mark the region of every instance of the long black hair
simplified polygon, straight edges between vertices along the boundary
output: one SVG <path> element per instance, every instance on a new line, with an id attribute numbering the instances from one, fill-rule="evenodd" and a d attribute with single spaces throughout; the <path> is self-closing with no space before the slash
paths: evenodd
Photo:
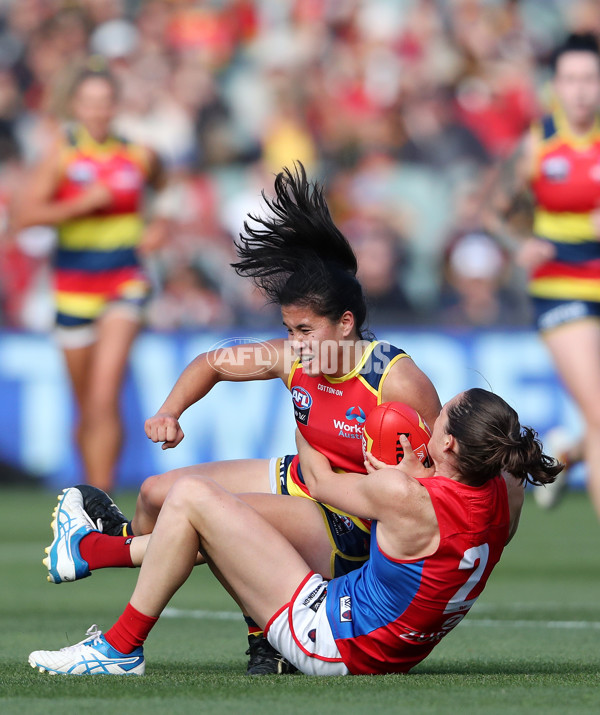
<path id="1" fill-rule="evenodd" d="M 337 321 L 347 311 L 353 312 L 358 336 L 363 338 L 363 327 L 368 313 L 362 289 L 356 277 L 357 259 L 348 241 L 333 222 L 321 187 L 316 183 L 308 181 L 302 162 L 295 162 L 293 169 L 285 168 L 275 177 L 275 198 L 270 198 L 261 192 L 269 214 L 265 217 L 250 214 L 236 245 L 239 260 L 231 265 L 239 275 L 251 277 L 270 302 L 282 305 L 300 305 L 309 307 L 318 315 Z"/>
<path id="2" fill-rule="evenodd" d="M 535 431 L 529 427 L 521 426 L 517 412 L 497 395 L 481 388 L 475 388 L 465 391 L 458 401 L 448 408 L 447 414 L 448 422 L 446 431 L 455 437 L 458 444 L 457 469 L 472 484 L 482 484 L 505 470 L 521 481 L 539 485 L 553 482 L 564 466 L 555 459 L 543 453 L 543 447 Z"/>

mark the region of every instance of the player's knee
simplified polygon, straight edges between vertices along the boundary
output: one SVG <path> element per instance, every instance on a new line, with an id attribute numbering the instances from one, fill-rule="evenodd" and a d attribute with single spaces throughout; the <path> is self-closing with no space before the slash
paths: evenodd
<path id="1" fill-rule="evenodd" d="M 195 511 L 202 509 L 204 504 L 212 504 L 217 493 L 222 492 L 222 488 L 211 479 L 198 476 L 182 476 L 173 485 L 169 491 L 165 504 L 173 508 L 180 510 L 187 510 L 191 509 Z"/>
<path id="2" fill-rule="evenodd" d="M 100 395 L 90 395 L 84 401 L 81 416 L 83 424 L 91 429 L 93 429 L 107 420 L 119 420 L 119 409 L 118 402 L 110 398 L 104 397 Z"/>
<path id="3" fill-rule="evenodd" d="M 160 509 L 164 500 L 165 494 L 163 483 L 165 475 L 154 475 L 145 479 L 140 488 L 139 495 L 139 502 L 145 511 L 150 512 L 156 511 Z"/>

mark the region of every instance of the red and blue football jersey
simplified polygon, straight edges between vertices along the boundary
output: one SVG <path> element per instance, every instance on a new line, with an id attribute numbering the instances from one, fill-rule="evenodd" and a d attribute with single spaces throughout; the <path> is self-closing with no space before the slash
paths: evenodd
<path id="1" fill-rule="evenodd" d="M 473 487 L 441 476 L 418 479 L 429 493 L 437 517 L 440 533 L 439 547 L 430 557 L 414 560 L 396 560 L 384 554 L 377 544 L 376 521 L 372 523 L 371 558 L 358 570 L 332 580 L 328 587 L 326 603 L 328 620 L 343 660 L 352 674 L 407 672 L 427 656 L 438 642 L 462 620 L 482 591 L 492 570 L 498 561 L 508 538 L 510 518 L 506 485 L 502 477 L 496 477 L 480 487 Z"/>

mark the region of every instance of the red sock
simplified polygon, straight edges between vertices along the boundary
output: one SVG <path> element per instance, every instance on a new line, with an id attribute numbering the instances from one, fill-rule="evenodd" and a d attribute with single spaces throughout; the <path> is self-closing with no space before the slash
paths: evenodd
<path id="1" fill-rule="evenodd" d="M 96 532 L 91 532 L 82 539 L 79 545 L 81 557 L 88 563 L 90 570 L 94 570 L 109 567 L 132 567 L 133 565 L 130 554 L 130 546 L 133 537 L 113 536 Z"/>
<path id="2" fill-rule="evenodd" d="M 126 654 L 130 653 L 144 643 L 150 631 L 159 618 L 144 615 L 128 603 L 124 611 L 117 621 L 104 635 L 109 644 L 121 653 Z"/>

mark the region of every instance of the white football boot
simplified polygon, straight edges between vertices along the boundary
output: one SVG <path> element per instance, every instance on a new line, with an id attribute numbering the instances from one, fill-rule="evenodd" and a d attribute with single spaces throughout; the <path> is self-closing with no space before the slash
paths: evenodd
<path id="1" fill-rule="evenodd" d="M 98 629 L 96 625 L 92 625 L 88 630 L 86 639 L 77 644 L 63 648 L 57 651 L 35 651 L 30 654 L 28 660 L 31 667 L 50 674 L 87 675 L 145 675 L 145 661 L 142 647 L 138 647 L 131 654 L 123 654 L 113 648 Z"/>
<path id="2" fill-rule="evenodd" d="M 75 488 L 66 488 L 58 498 L 58 503 L 53 512 L 53 520 L 51 526 L 53 530 L 54 539 L 50 546 L 45 549 L 47 557 L 43 559 L 43 563 L 48 569 L 48 581 L 56 584 L 78 580 L 91 575 L 87 562 L 82 559 L 79 550 L 79 544 L 86 535 L 93 531 L 97 531 L 96 527 L 83 508 L 83 498 L 81 492 Z"/>

